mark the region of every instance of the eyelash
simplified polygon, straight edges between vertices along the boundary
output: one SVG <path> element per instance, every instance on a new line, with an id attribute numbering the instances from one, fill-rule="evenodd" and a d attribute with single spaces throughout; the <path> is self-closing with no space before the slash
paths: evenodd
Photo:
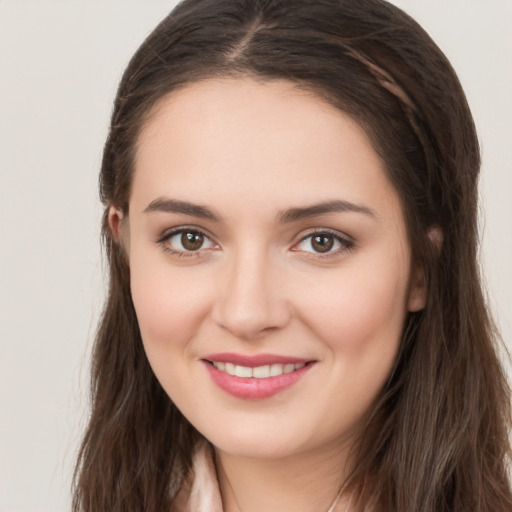
<path id="1" fill-rule="evenodd" d="M 300 249 L 294 249 L 310 239 L 312 244 L 313 237 L 322 235 L 334 238 L 334 243 L 338 243 L 340 247 L 333 251 L 330 249 L 324 253 L 314 251 L 301 251 L 309 255 L 308 258 L 321 259 L 333 257 L 347 251 L 351 251 L 355 246 L 354 241 L 345 235 L 342 235 L 336 231 L 324 228 L 315 230 L 302 237 L 297 243 L 295 243 L 291 250 L 295 252 L 301 252 Z M 182 226 L 165 232 L 156 240 L 157 244 L 161 245 L 164 251 L 180 258 L 192 258 L 201 256 L 202 251 L 207 250 L 202 248 L 195 250 L 179 250 L 173 249 L 166 243 L 175 236 L 186 233 L 201 235 L 212 244 L 217 245 L 205 231 L 197 227 L 192 227 Z"/>
<path id="2" fill-rule="evenodd" d="M 311 239 L 310 244 L 312 244 L 313 238 L 320 235 L 331 237 L 341 246 L 335 250 L 330 250 L 324 253 L 313 251 L 303 251 L 307 253 L 309 258 L 320 259 L 328 258 L 337 256 L 345 252 L 348 252 L 353 250 L 355 246 L 355 242 L 351 238 L 336 231 L 324 228 L 325 229 L 317 229 L 302 237 L 299 242 L 293 246 L 296 247 L 308 240 Z M 293 249 L 292 250 L 298 251 L 301 249 Z"/>
<path id="3" fill-rule="evenodd" d="M 199 257 L 205 249 L 201 248 L 195 251 L 179 250 L 173 249 L 166 243 L 176 235 L 187 233 L 198 234 L 202 236 L 213 244 L 216 245 L 211 236 L 201 229 L 197 227 L 192 227 L 183 226 L 164 232 L 156 241 L 157 244 L 161 245 L 164 251 L 180 258 L 190 258 Z"/>

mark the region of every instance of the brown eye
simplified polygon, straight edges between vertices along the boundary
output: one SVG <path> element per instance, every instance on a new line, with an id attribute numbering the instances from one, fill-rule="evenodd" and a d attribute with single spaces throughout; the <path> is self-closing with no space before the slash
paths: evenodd
<path id="1" fill-rule="evenodd" d="M 181 235 L 181 243 L 184 249 L 188 251 L 197 251 L 203 246 L 205 237 L 202 233 L 196 232 L 190 232 L 184 231 Z"/>
<path id="2" fill-rule="evenodd" d="M 311 246 L 316 252 L 323 253 L 330 251 L 334 245 L 334 236 L 327 234 L 320 234 L 312 237 L 311 242 Z"/>
<path id="3" fill-rule="evenodd" d="M 214 249 L 218 246 L 205 234 L 197 229 L 177 229 L 170 233 L 165 235 L 158 241 L 167 251 L 184 256 L 188 253 L 196 253 L 201 254 L 203 250 Z"/>
<path id="4" fill-rule="evenodd" d="M 324 256 L 340 254 L 353 248 L 354 242 L 340 233 L 339 235 L 328 231 L 319 231 L 304 237 L 298 244 L 294 246 L 292 250 L 313 254 L 311 255 L 326 255 Z"/>

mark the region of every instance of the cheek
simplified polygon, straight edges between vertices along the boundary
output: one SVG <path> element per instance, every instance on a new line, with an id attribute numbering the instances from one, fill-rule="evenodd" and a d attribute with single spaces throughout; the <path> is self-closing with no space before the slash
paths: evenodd
<path id="1" fill-rule="evenodd" d="M 329 347 L 333 354 L 343 352 L 344 360 L 351 364 L 357 363 L 359 358 L 370 366 L 379 366 L 379 360 L 392 360 L 399 344 L 406 315 L 406 306 L 407 284 L 406 273 L 402 270 L 398 272 L 395 265 L 390 265 L 387 269 L 379 266 L 372 270 L 372 266 L 363 266 L 359 272 L 357 268 L 347 269 L 324 282 L 310 283 L 301 295 L 303 299 L 301 310 L 303 314 L 303 320 Z"/>
<path id="2" fill-rule="evenodd" d="M 171 399 L 183 411 L 201 409 L 199 398 L 190 384 L 190 379 L 197 357 L 192 340 L 196 337 L 208 310 L 208 299 L 210 292 L 205 286 L 208 280 L 204 280 L 201 288 L 197 279 L 191 279 L 189 273 L 171 268 L 167 265 L 159 265 L 147 266 L 148 259 L 141 268 L 134 257 L 132 266 L 131 291 L 145 353 L 156 377 Z"/>
<path id="3" fill-rule="evenodd" d="M 362 275 L 355 271 L 339 280 L 331 280 L 329 289 L 309 287 L 309 300 L 302 303 L 303 321 L 328 350 L 327 361 L 330 365 L 332 378 L 328 380 L 323 388 L 325 394 L 323 399 L 317 398 L 322 414 L 326 431 L 337 431 L 342 424 L 348 432 L 353 428 L 358 428 L 359 422 L 370 408 L 388 378 L 394 364 L 400 343 L 406 312 L 405 299 L 407 287 L 405 279 L 397 279 L 397 274 L 389 274 L 391 278 L 376 277 L 370 273 Z M 333 407 L 332 403 L 337 403 L 339 407 Z"/>
<path id="4" fill-rule="evenodd" d="M 156 262 L 151 263 L 151 259 L 138 258 L 134 255 L 131 259 L 131 291 L 135 309 L 144 345 L 148 353 L 154 350 L 172 350 L 176 348 L 183 348 L 195 334 L 208 310 L 209 298 L 211 292 L 208 288 L 209 279 L 198 279 L 195 274 L 193 278 L 186 269 L 178 269 Z"/>

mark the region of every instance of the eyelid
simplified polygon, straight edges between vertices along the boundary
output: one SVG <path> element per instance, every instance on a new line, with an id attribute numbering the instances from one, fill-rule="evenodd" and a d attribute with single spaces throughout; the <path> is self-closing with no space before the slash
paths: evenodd
<path id="1" fill-rule="evenodd" d="M 212 248 L 202 248 L 195 251 L 183 251 L 169 247 L 164 244 L 173 237 L 181 233 L 189 231 L 198 233 L 202 235 L 212 243 L 215 247 L 219 247 L 219 245 L 211 234 L 202 228 L 192 225 L 181 225 L 163 231 L 159 237 L 154 242 L 162 246 L 163 250 L 172 254 L 182 257 L 197 257 L 205 253 L 203 252 Z"/>
<path id="2" fill-rule="evenodd" d="M 345 252 L 353 250 L 355 246 L 355 240 L 350 236 L 345 233 L 329 228 L 315 228 L 307 232 L 301 234 L 299 240 L 293 244 L 291 250 L 297 252 L 304 252 L 308 254 L 308 257 L 319 258 L 326 258 L 335 256 Z M 329 235 L 335 238 L 342 246 L 340 249 L 333 251 L 329 251 L 324 253 L 312 251 L 302 251 L 296 247 L 306 240 L 316 235 Z"/>
<path id="3" fill-rule="evenodd" d="M 210 234 L 204 229 L 194 225 L 182 225 L 171 228 L 165 229 L 158 237 L 155 241 L 156 243 L 160 243 L 165 241 L 174 235 L 186 231 L 192 231 L 197 232 L 201 234 L 210 239 L 213 239 L 212 235 Z"/>
<path id="4" fill-rule="evenodd" d="M 347 234 L 331 228 L 313 228 L 306 232 L 301 233 L 300 238 L 291 246 L 291 251 L 307 253 L 308 257 L 315 258 L 325 258 L 332 257 L 353 249 L 355 245 L 355 240 Z M 174 249 L 164 244 L 174 236 L 187 231 L 196 232 L 202 235 L 214 245 L 214 248 L 219 248 L 219 245 L 208 231 L 198 226 L 192 225 L 181 225 L 163 231 L 159 237 L 154 242 L 162 246 L 163 250 L 172 254 L 182 257 L 197 257 L 203 255 L 205 251 L 212 249 L 211 247 L 199 249 L 195 251 L 191 251 Z M 341 247 L 334 251 L 330 250 L 324 253 L 312 251 L 305 251 L 297 248 L 297 246 L 309 238 L 320 234 L 333 236 Z"/>

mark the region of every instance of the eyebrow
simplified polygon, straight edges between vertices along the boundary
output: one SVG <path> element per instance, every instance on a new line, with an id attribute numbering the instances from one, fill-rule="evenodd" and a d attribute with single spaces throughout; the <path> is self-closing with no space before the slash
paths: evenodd
<path id="1" fill-rule="evenodd" d="M 347 201 L 343 200 L 332 200 L 303 207 L 296 207 L 288 209 L 278 215 L 277 219 L 278 223 L 289 223 L 298 221 L 303 219 L 330 213 L 336 213 L 351 212 L 360 213 L 375 218 L 376 216 L 375 212 L 370 208 Z"/>
<path id="2" fill-rule="evenodd" d="M 162 212 L 167 213 L 176 213 L 188 215 L 216 222 L 220 222 L 222 218 L 207 206 L 199 205 L 190 202 L 164 198 L 158 198 L 154 200 L 145 208 L 144 213 Z"/>
<path id="3" fill-rule="evenodd" d="M 333 200 L 300 207 L 293 207 L 283 211 L 278 214 L 276 219 L 278 224 L 283 224 L 295 222 L 308 218 L 330 213 L 338 213 L 349 212 L 360 213 L 374 218 L 376 215 L 374 211 L 367 207 L 343 200 Z M 195 204 L 190 202 L 161 197 L 154 200 L 145 208 L 144 213 L 162 212 L 167 213 L 177 213 L 196 217 L 216 222 L 222 222 L 222 217 L 206 206 Z"/>

